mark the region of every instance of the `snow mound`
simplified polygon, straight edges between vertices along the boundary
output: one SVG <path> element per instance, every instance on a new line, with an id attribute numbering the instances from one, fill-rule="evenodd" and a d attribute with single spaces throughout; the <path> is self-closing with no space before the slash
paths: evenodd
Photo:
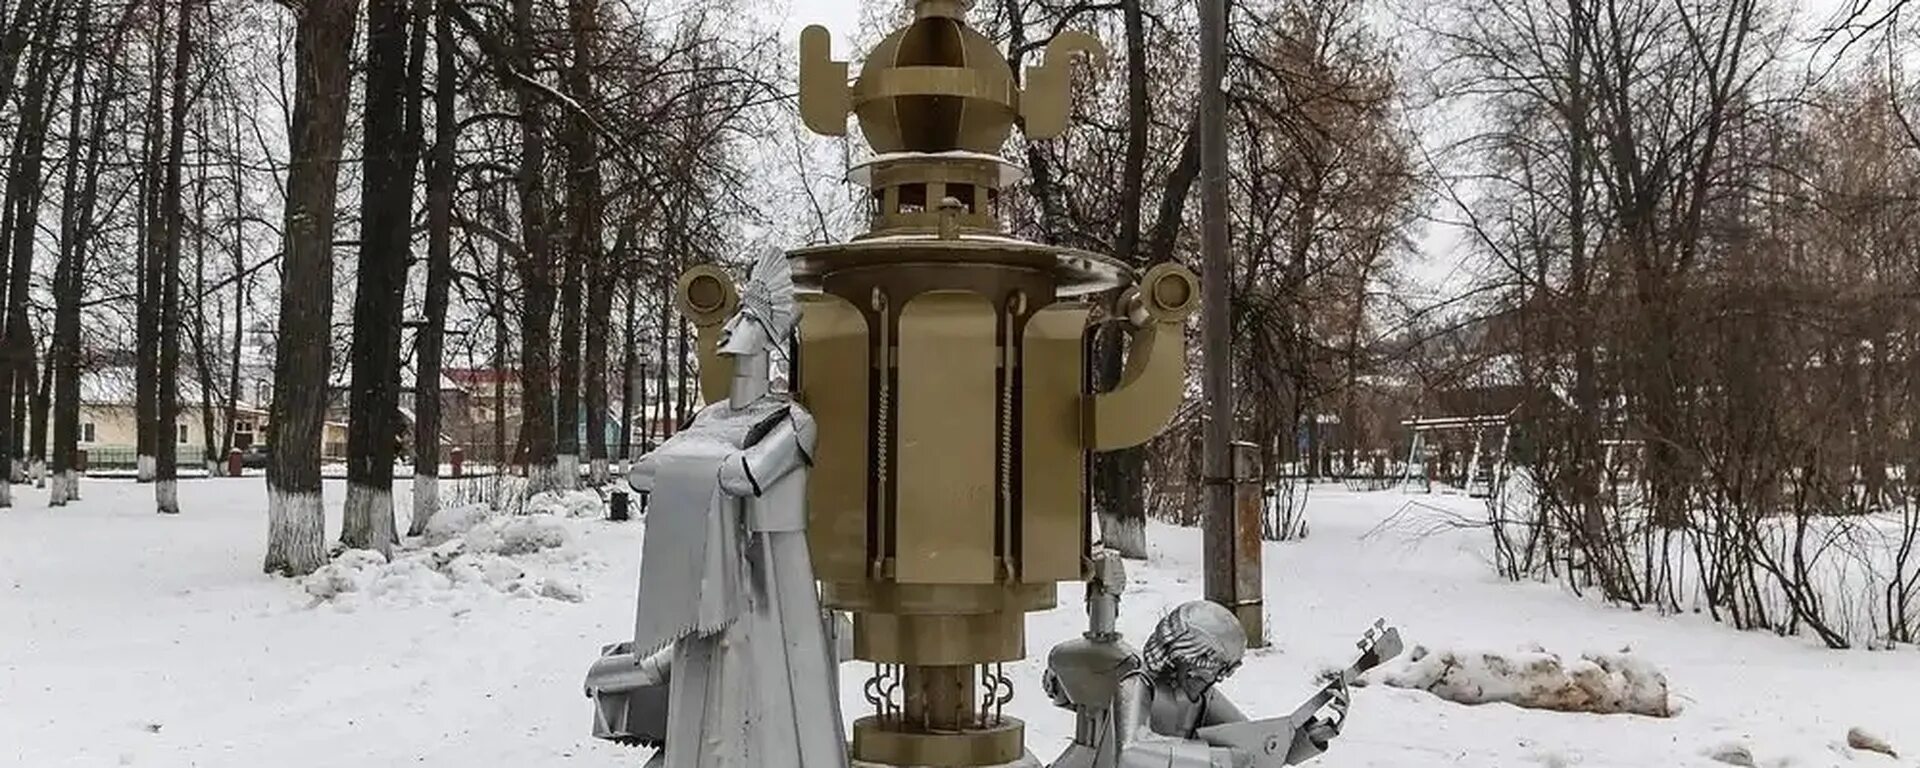
<path id="1" fill-rule="evenodd" d="M 475 525 L 465 533 L 466 551 L 507 555 L 526 554 L 565 547 L 572 541 L 571 531 L 563 520 L 551 514 L 529 515 L 492 518 Z"/>
<path id="2" fill-rule="evenodd" d="M 1856 726 L 1849 729 L 1846 735 L 1846 744 L 1852 749 L 1879 753 L 1898 759 L 1898 752 L 1884 739 Z"/>
<path id="3" fill-rule="evenodd" d="M 589 518 L 604 517 L 606 512 L 604 503 L 599 493 L 591 490 L 567 490 L 563 491 L 545 491 L 534 495 L 527 500 L 524 512 L 531 514 L 549 514 L 560 517 Z"/>
<path id="4" fill-rule="evenodd" d="M 366 591 L 378 577 L 379 572 L 389 564 L 387 558 L 376 551 L 355 549 L 349 549 L 302 580 L 304 589 L 309 594 L 321 600 L 326 600 L 346 593 Z"/>
<path id="5" fill-rule="evenodd" d="M 549 514 L 489 518 L 483 506 L 476 511 L 463 507 L 445 511 L 433 521 L 443 541 L 426 548 L 401 550 L 390 560 L 374 550 L 348 550 L 300 581 L 304 591 L 314 599 L 314 605 L 329 604 L 348 611 L 367 601 L 400 606 L 447 602 L 467 596 L 502 595 L 580 603 L 586 599 L 585 589 L 567 571 L 595 567 L 595 561 L 571 549 L 574 537 L 568 521 Z"/>
<path id="6" fill-rule="evenodd" d="M 1703 753 L 1708 758 L 1720 763 L 1748 768 L 1754 768 L 1757 764 L 1750 748 L 1746 745 L 1737 741 L 1730 741 L 1715 746 Z"/>
<path id="7" fill-rule="evenodd" d="M 1675 712 L 1669 701 L 1669 687 L 1665 674 L 1646 660 L 1625 651 L 1611 654 L 1587 654 L 1569 663 L 1557 655 L 1538 649 L 1511 654 L 1455 651 L 1432 651 L 1416 645 L 1405 658 L 1387 671 L 1382 682 L 1393 687 L 1425 690 L 1445 700 L 1463 704 L 1508 703 L 1522 708 L 1603 714 L 1634 714 L 1667 718 Z"/>
<path id="8" fill-rule="evenodd" d="M 424 536 L 428 544 L 437 545 L 462 536 L 470 529 L 494 515 L 492 510 L 487 504 L 467 504 L 438 509 L 429 520 Z"/>

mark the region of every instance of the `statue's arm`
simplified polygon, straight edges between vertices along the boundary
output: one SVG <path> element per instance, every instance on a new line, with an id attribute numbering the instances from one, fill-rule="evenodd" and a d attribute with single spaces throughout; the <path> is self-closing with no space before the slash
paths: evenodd
<path id="1" fill-rule="evenodd" d="M 1151 728 L 1152 691 L 1150 682 L 1140 675 L 1132 675 L 1123 680 L 1116 697 L 1113 715 L 1114 733 L 1121 768 L 1225 768 L 1245 764 L 1250 757 L 1226 748 L 1213 747 L 1203 742 L 1172 737 L 1154 733 Z"/>
<path id="2" fill-rule="evenodd" d="M 627 478 L 629 485 L 636 493 L 650 493 L 653 487 L 658 469 L 658 461 L 652 452 L 636 460 Z"/>
<path id="3" fill-rule="evenodd" d="M 1250 719 L 1227 697 L 1215 687 L 1207 691 L 1207 700 L 1200 727 L 1232 723 L 1245 722 Z"/>
<path id="4" fill-rule="evenodd" d="M 811 464 L 818 437 L 816 424 L 809 413 L 796 405 L 790 408 L 787 415 L 759 441 L 723 460 L 719 478 L 723 491 L 734 496 L 760 496 L 771 486 L 792 472 L 802 470 Z"/>

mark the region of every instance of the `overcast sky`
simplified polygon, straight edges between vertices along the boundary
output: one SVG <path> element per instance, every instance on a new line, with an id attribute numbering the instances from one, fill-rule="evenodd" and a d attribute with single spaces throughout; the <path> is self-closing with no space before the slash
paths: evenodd
<path id="1" fill-rule="evenodd" d="M 785 9 L 778 12 L 783 18 L 783 27 L 789 37 L 797 38 L 799 31 L 809 25 L 818 24 L 825 26 L 834 34 L 834 55 L 842 60 L 851 56 L 849 39 L 858 29 L 862 0 L 790 0 Z M 776 7 L 782 4 L 774 3 Z"/>
<path id="2" fill-rule="evenodd" d="M 811 24 L 822 24 L 834 34 L 833 57 L 853 62 L 857 72 L 861 51 L 853 50 L 853 40 L 859 30 L 863 3 L 904 3 L 908 0 L 790 0 L 769 4 L 767 13 L 780 25 L 789 41 L 796 39 L 800 30 Z M 1429 225 L 1416 240 L 1420 253 L 1402 266 L 1437 296 L 1472 278 L 1462 270 L 1472 263 L 1461 250 L 1467 242 L 1455 228 L 1439 223 Z M 1793 14 L 1801 38 L 1811 38 L 1819 28 L 1833 21 L 1845 9 L 1862 0 L 1786 0 L 1777 6 Z M 1379 10 L 1377 23 L 1396 27 L 1395 17 L 1427 7 L 1432 0 L 1372 0 Z M 1434 127 L 1460 123 L 1458 115 L 1426 115 L 1413 117 L 1415 126 Z M 1431 215 L 1442 220 L 1458 218 L 1440 205 Z M 1389 37 L 1398 37 L 1391 29 L 1382 31 Z M 1801 58 L 1809 49 L 1800 46 Z M 1866 0 L 1878 4 L 1889 0 Z"/>

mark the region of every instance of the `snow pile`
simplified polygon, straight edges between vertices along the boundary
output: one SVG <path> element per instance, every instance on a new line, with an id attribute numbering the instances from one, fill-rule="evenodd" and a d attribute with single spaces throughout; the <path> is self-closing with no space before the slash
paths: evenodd
<path id="1" fill-rule="evenodd" d="M 549 514 L 497 517 L 481 521 L 465 533 L 466 551 L 507 555 L 527 554 L 564 547 L 572 541 L 571 531 L 561 519 Z"/>
<path id="2" fill-rule="evenodd" d="M 1715 746 L 1703 752 L 1706 757 L 1720 763 L 1748 768 L 1753 768 L 1757 765 L 1751 749 L 1746 744 L 1736 741 L 1729 741 Z"/>
<path id="3" fill-rule="evenodd" d="M 1897 751 L 1885 740 L 1856 726 L 1849 729 L 1846 735 L 1846 744 L 1853 749 L 1880 753 L 1897 759 L 1899 755 Z"/>
<path id="4" fill-rule="evenodd" d="M 473 503 L 447 507 L 437 510 L 429 520 L 424 536 L 429 545 L 437 545 L 462 536 L 470 529 L 493 515 L 493 510 L 485 503 Z"/>
<path id="5" fill-rule="evenodd" d="M 428 541 L 441 540 L 428 548 L 397 551 L 392 561 L 371 550 L 348 550 L 301 581 L 304 591 L 313 597 L 315 605 L 326 603 L 349 609 L 368 599 L 396 606 L 446 602 L 467 594 L 503 594 L 518 597 L 535 597 L 578 603 L 587 596 L 572 572 L 594 564 L 571 547 L 575 539 L 567 521 L 549 514 L 490 517 L 483 507 L 461 507 L 443 511 L 430 524 Z"/>
<path id="6" fill-rule="evenodd" d="M 605 505 L 598 492 L 590 490 L 565 490 L 561 491 L 545 491 L 538 493 L 527 499 L 524 512 L 530 514 L 551 514 L 559 517 L 592 518 L 604 517 L 606 512 Z"/>
<path id="7" fill-rule="evenodd" d="M 1569 663 L 1541 648 L 1512 654 L 1435 651 L 1416 645 L 1404 660 L 1385 674 L 1383 682 L 1389 686 L 1425 690 L 1445 700 L 1470 705 L 1500 702 L 1531 709 L 1606 714 L 1626 713 L 1669 718 L 1674 712 L 1669 700 L 1669 687 L 1665 674 L 1642 658 L 1625 651 L 1615 654 L 1587 654 Z"/>

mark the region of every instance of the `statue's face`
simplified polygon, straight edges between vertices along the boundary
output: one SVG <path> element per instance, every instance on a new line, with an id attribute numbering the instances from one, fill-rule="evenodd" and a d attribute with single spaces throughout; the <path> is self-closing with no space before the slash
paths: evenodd
<path id="1" fill-rule="evenodd" d="M 744 310 L 735 314 L 724 327 L 718 346 L 717 353 L 723 356 L 750 356 L 762 353 L 772 341 L 767 335 L 764 324 L 754 317 L 750 311 Z"/>
<path id="2" fill-rule="evenodd" d="M 1211 688 L 1227 678 L 1234 672 L 1237 665 L 1226 666 L 1202 663 L 1178 665 L 1173 677 L 1172 684 L 1191 700 L 1199 700 Z"/>

